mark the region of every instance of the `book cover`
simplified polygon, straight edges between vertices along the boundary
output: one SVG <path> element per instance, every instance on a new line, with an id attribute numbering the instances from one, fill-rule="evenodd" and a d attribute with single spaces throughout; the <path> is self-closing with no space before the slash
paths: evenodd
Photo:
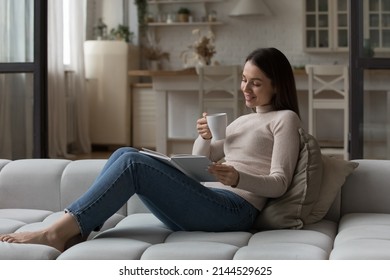
<path id="1" fill-rule="evenodd" d="M 185 154 L 174 155 L 170 157 L 164 154 L 151 150 L 142 147 L 141 153 L 143 153 L 170 164 L 188 176 L 200 182 L 213 182 L 217 181 L 213 175 L 208 172 L 208 166 L 213 163 L 205 156 Z"/>

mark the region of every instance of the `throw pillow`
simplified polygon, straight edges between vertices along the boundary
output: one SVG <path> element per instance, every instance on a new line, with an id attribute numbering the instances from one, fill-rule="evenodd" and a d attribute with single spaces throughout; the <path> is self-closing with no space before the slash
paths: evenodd
<path id="1" fill-rule="evenodd" d="M 304 129 L 299 130 L 301 142 L 299 158 L 295 169 L 292 181 L 285 194 L 278 198 L 270 199 L 258 216 L 253 227 L 257 229 L 270 229 L 293 228 L 299 229 L 303 227 L 303 221 L 311 212 L 312 208 L 318 197 L 322 178 L 322 169 L 321 152 L 318 143 L 314 137 L 304 132 Z"/>
<path id="2" fill-rule="evenodd" d="M 311 224 L 320 221 L 327 213 L 346 179 L 353 171 L 358 165 L 358 162 L 347 161 L 324 155 L 322 156 L 323 168 L 323 172 L 321 185 L 319 197 L 318 201 L 314 204 L 313 208 L 310 214 L 304 221 L 305 224 Z"/>

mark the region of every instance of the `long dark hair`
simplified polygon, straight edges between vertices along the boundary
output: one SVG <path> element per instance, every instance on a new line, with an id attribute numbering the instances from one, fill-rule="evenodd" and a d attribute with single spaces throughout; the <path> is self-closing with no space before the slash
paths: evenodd
<path id="1" fill-rule="evenodd" d="M 259 48 L 250 53 L 246 58 L 245 62 L 249 61 L 258 67 L 271 81 L 276 91 L 276 93 L 272 99 L 271 102 L 275 110 L 292 110 L 300 117 L 296 87 L 295 80 L 291 65 L 286 57 L 282 52 L 275 48 Z"/>

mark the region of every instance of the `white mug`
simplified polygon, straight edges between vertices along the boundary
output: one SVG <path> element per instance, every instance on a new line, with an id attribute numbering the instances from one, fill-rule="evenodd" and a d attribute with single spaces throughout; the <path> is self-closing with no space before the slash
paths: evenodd
<path id="1" fill-rule="evenodd" d="M 213 140 L 221 140 L 225 138 L 226 136 L 227 118 L 227 114 L 225 113 L 215 113 L 217 114 L 206 115 L 206 117 L 207 123 L 212 135 Z"/>

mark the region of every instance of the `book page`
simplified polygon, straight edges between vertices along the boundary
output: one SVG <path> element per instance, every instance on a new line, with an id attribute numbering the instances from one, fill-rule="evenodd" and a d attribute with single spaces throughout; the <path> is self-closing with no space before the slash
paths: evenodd
<path id="1" fill-rule="evenodd" d="M 151 156 L 155 157 L 169 161 L 170 161 L 170 157 L 169 157 L 166 155 L 153 150 L 148 149 L 144 148 L 141 148 L 143 149 L 139 152 L 142 153 L 147 154 Z"/>
<path id="2" fill-rule="evenodd" d="M 185 154 L 180 154 L 172 156 L 171 158 L 163 154 L 156 151 L 150 150 L 142 147 L 141 153 L 151 156 L 157 159 L 162 160 L 167 163 L 175 167 L 183 173 L 192 178 L 200 182 L 215 182 L 216 178 L 208 172 L 208 166 L 212 164 L 212 163 L 208 158 L 204 156 Z"/>

